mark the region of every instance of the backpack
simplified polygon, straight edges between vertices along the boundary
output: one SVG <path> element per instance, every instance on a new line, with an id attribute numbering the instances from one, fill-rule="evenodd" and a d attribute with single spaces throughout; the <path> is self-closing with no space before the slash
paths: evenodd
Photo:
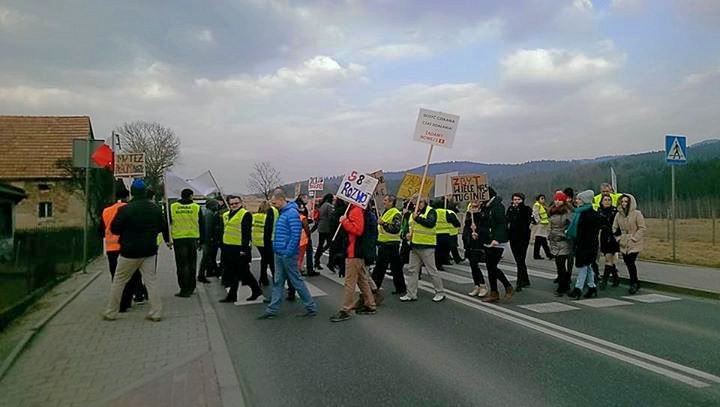
<path id="1" fill-rule="evenodd" d="M 362 235 L 357 238 L 356 245 L 357 258 L 364 258 L 365 265 L 373 265 L 376 260 L 376 248 L 378 235 L 377 222 L 377 215 L 371 210 L 363 210 L 364 220 L 364 230 Z"/>

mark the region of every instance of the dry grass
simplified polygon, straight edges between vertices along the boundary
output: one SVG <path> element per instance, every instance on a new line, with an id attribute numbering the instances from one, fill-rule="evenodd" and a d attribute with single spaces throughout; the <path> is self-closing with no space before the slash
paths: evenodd
<path id="1" fill-rule="evenodd" d="M 689 264 L 720 268 L 720 221 L 715 221 L 715 229 L 712 219 L 685 219 L 676 221 L 676 263 Z M 640 259 L 672 262 L 672 238 L 668 239 L 668 221 L 661 219 L 646 219 L 647 230 L 644 250 L 640 255 Z M 670 222 L 670 236 L 672 236 L 672 226 Z M 713 232 L 715 236 L 715 245 L 713 245 Z"/>

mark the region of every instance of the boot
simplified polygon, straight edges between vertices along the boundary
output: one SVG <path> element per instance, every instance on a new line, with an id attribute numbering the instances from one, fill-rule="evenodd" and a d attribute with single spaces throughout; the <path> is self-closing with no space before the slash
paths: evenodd
<path id="1" fill-rule="evenodd" d="M 634 295 L 639 289 L 639 283 L 631 283 L 629 290 L 629 294 Z"/>
<path id="2" fill-rule="evenodd" d="M 480 297 L 484 297 L 488 294 L 488 290 L 486 285 L 485 284 L 482 284 L 478 285 L 478 292 L 477 296 Z"/>
<path id="3" fill-rule="evenodd" d="M 608 281 L 611 271 L 611 267 L 606 265 L 604 269 L 603 275 L 601 280 L 599 284 L 599 288 L 602 290 L 605 290 L 607 286 Z"/>
<path id="4" fill-rule="evenodd" d="M 477 296 L 480 290 L 480 288 L 477 284 L 472 291 L 467 294 L 470 296 Z"/>
<path id="5" fill-rule="evenodd" d="M 504 298 L 507 300 L 509 300 L 513 297 L 514 291 L 512 286 L 507 286 L 505 289 L 505 294 Z"/>
<path id="6" fill-rule="evenodd" d="M 568 297 L 577 300 L 579 300 L 582 295 L 582 291 L 578 288 L 574 288 L 568 295 Z"/>
<path id="7" fill-rule="evenodd" d="M 619 279 L 617 267 L 614 265 L 613 264 L 611 272 L 612 276 L 612 287 L 618 287 L 620 283 L 620 279 Z"/>
<path id="8" fill-rule="evenodd" d="M 499 301 L 499 293 L 496 291 L 492 291 L 491 293 L 481 300 L 482 302 L 491 303 L 495 303 Z"/>
<path id="9" fill-rule="evenodd" d="M 519 282 L 516 285 L 515 292 L 521 292 L 522 290 L 523 285 Z"/>
<path id="10" fill-rule="evenodd" d="M 597 297 L 597 288 L 595 287 L 589 287 L 587 292 L 584 296 L 584 298 L 588 299 L 590 298 Z"/>

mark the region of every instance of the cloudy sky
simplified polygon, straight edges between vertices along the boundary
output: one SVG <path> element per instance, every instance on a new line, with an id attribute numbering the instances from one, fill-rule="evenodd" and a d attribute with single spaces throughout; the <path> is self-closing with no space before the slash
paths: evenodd
<path id="1" fill-rule="evenodd" d="M 399 170 L 424 163 L 428 146 L 411 140 L 420 106 L 461 116 L 453 149 L 435 148 L 432 161 L 465 160 L 493 163 L 513 163 L 542 159 L 567 159 L 662 150 L 665 133 L 686 134 L 690 143 L 717 137 L 717 113 L 720 109 L 720 0 L 304 0 L 123 0 L 72 0 L 56 1 L 0 0 L 0 114 L 90 115 L 97 138 L 106 138 L 115 126 L 131 120 L 156 121 L 175 130 L 182 141 L 182 156 L 176 172 L 189 177 L 211 168 L 226 190 L 246 191 L 247 177 L 254 161 L 270 161 L 280 172 L 284 182 L 342 173 L 349 168 Z"/>

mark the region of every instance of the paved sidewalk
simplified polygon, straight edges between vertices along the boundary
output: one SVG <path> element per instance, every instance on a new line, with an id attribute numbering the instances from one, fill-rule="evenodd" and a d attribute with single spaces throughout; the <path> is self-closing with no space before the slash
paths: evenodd
<path id="1" fill-rule="evenodd" d="M 243 405 L 234 370 L 222 361 L 228 353 L 214 312 L 207 302 L 207 296 L 203 286 L 190 298 L 177 298 L 173 294 L 178 291 L 171 251 L 162 250 L 159 259 L 158 274 L 163 303 L 163 321 L 151 322 L 144 319 L 149 304 L 136 304 L 117 321 L 103 321 L 100 316 L 109 296 L 110 278 L 105 257 L 95 260 L 88 269 L 89 273 L 99 275 L 36 334 L 0 381 L 0 406 L 114 406 L 137 405 L 168 406 L 204 406 Z"/>

